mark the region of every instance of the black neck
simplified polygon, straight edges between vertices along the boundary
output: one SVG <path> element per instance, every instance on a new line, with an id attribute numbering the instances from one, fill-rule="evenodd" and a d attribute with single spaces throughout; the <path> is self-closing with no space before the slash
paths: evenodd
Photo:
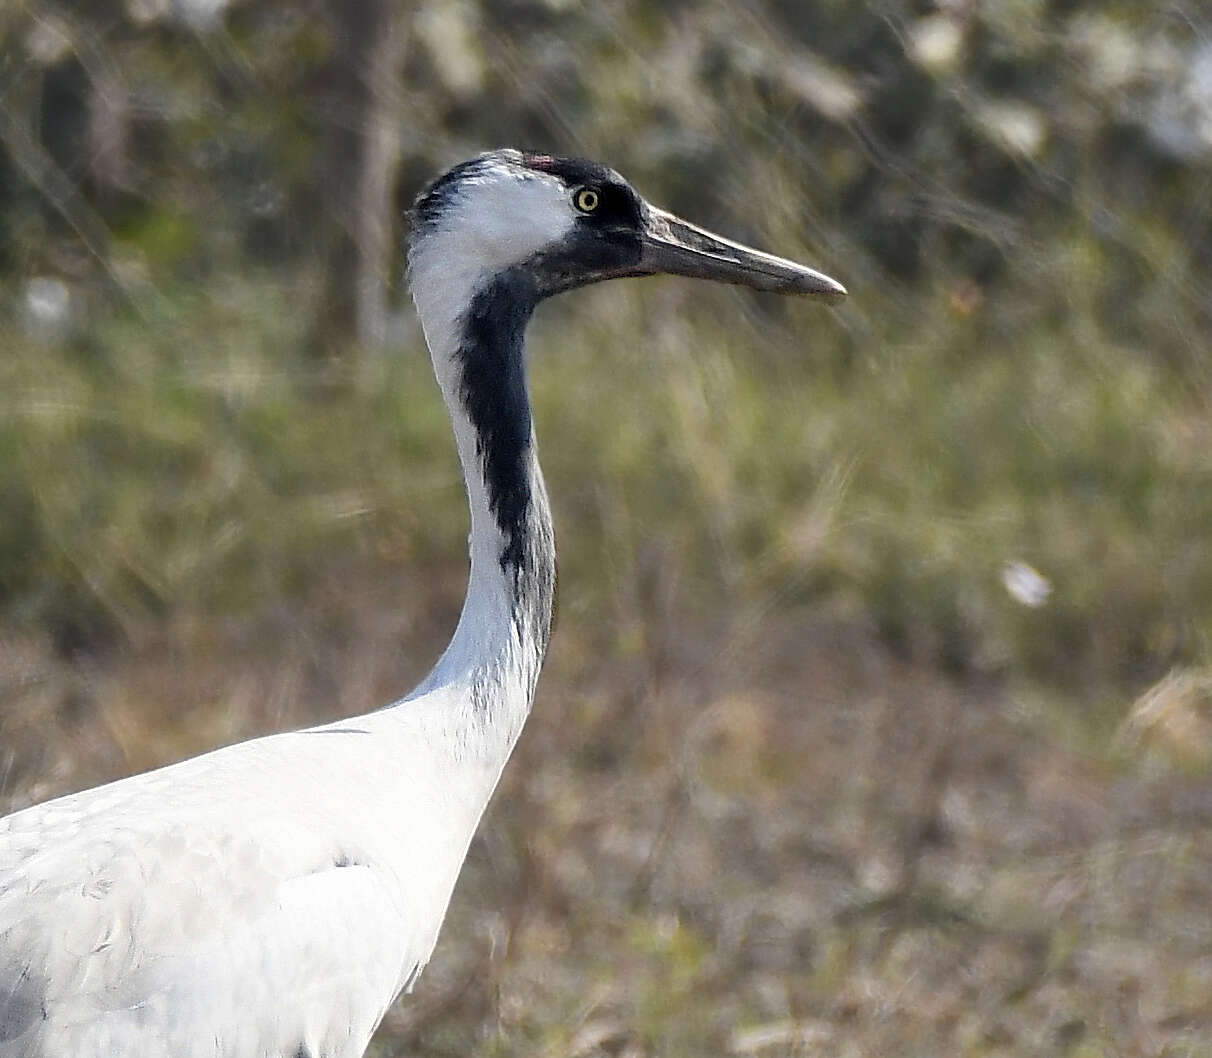
<path id="1" fill-rule="evenodd" d="M 525 374 L 524 333 L 538 299 L 533 282 L 523 272 L 505 271 L 476 293 L 463 319 L 463 335 L 457 354 L 461 369 L 459 397 L 476 432 L 477 446 L 490 510 L 502 537 L 499 564 L 513 591 L 516 616 L 524 617 L 545 647 L 549 628 L 555 573 L 554 542 L 549 508 L 535 453 L 533 427 Z"/>

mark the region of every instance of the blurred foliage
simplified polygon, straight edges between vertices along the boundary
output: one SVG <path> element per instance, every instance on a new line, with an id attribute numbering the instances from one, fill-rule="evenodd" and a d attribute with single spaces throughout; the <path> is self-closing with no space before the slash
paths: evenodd
<path id="1" fill-rule="evenodd" d="M 296 591 L 319 554 L 406 536 L 456 550 L 458 490 L 445 488 L 438 506 L 419 488 L 445 443 L 397 282 L 401 264 L 350 218 L 398 209 L 357 174 L 392 173 L 403 206 L 428 174 L 501 139 L 610 159 L 657 202 L 841 274 L 855 294 L 834 316 L 716 292 L 595 292 L 535 341 L 540 413 L 575 591 L 595 592 L 597 572 L 650 538 L 689 556 L 706 591 L 808 597 L 872 621 L 888 644 L 954 668 L 1005 671 L 1076 687 L 1138 689 L 1176 663 L 1205 661 L 1212 618 L 1212 559 L 1203 543 L 1212 513 L 1207 428 L 1212 49 L 1196 9 L 1084 3 L 681 4 L 666 10 L 635 2 L 367 5 L 106 0 L 69 7 L 28 1 L 0 16 L 4 154 L 0 193 L 9 349 L 4 361 L 0 615 L 79 647 L 180 607 L 249 607 Z M 1044 577 L 1046 605 L 1023 605 L 1003 585 L 1007 567 Z M 620 427 L 586 444 L 583 420 L 605 414 Z M 375 359 L 384 343 L 414 349 Z"/>
<path id="2" fill-rule="evenodd" d="M 438 957 L 415 996 L 390 1014 L 376 1052 L 645 1056 L 707 1053 L 1209 1055 L 1208 770 L 1212 755 L 1212 367 L 1212 30 L 1205 4 L 1046 0 L 639 2 L 386 0 L 16 0 L 0 12 L 0 792 L 14 805 L 252 734 L 381 705 L 427 668 L 458 613 L 465 559 L 465 503 L 443 409 L 401 281 L 407 204 L 426 178 L 477 150 L 509 143 L 607 160 L 657 202 L 702 224 L 823 268 L 852 290 L 837 310 L 671 280 L 610 284 L 543 306 L 531 332 L 532 389 L 561 548 L 559 624 L 535 716 L 470 860 Z"/>

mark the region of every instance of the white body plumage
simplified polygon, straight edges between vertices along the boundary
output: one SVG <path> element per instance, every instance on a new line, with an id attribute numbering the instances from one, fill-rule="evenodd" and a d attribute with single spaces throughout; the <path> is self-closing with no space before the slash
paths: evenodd
<path id="1" fill-rule="evenodd" d="M 455 691 L 443 688 L 406 710 L 388 710 L 345 724 L 262 739 L 20 812 L 1 824 L 0 981 L 12 1004 L 0 1053 L 9 1056 L 188 1058 L 222 1055 L 360 1055 L 388 1005 L 429 960 L 467 845 L 499 770 L 494 762 L 459 759 L 441 733 L 446 709 L 459 709 Z"/>

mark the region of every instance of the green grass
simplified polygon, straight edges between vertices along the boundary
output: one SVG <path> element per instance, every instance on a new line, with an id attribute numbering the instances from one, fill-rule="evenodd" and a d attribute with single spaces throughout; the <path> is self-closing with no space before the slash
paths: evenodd
<path id="1" fill-rule="evenodd" d="M 869 328 L 886 306 L 860 304 L 861 349 L 847 314 L 676 282 L 608 287 L 544 309 L 533 331 L 532 373 L 542 454 L 558 514 L 566 605 L 581 611 L 608 605 L 620 574 L 660 553 L 676 567 L 678 588 L 706 607 L 758 597 L 817 606 L 871 622 L 889 646 L 951 669 L 995 672 L 1076 692 L 1135 694 L 1174 664 L 1203 664 L 1212 620 L 1212 554 L 1204 545 L 1212 514 L 1212 459 L 1198 387 L 1142 350 L 1091 339 L 1087 323 L 1037 323 L 1011 333 L 991 310 L 976 320 L 943 302 L 931 316 Z M 301 294 L 253 276 L 198 294 L 172 288 L 134 312 L 101 314 L 87 333 L 59 348 L 12 342 L 0 370 L 0 489 L 8 515 L 0 532 L 0 613 L 29 627 L 76 621 L 89 629 L 133 631 L 174 611 L 246 612 L 294 597 L 331 561 L 461 560 L 463 504 L 444 414 L 414 327 L 405 349 L 340 365 L 306 361 L 292 305 Z M 1001 583 L 1008 562 L 1026 562 L 1053 588 L 1045 606 L 1023 607 Z"/>

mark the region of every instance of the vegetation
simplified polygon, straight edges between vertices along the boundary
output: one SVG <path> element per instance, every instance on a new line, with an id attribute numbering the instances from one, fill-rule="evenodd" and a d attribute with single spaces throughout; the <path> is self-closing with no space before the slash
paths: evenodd
<path id="1" fill-rule="evenodd" d="M 680 4 L 450 3 L 25 3 L 0 11 L 0 317 L 0 803 L 13 807 L 247 736 L 382 705 L 428 668 L 454 622 L 463 589 L 466 514 L 445 416 L 401 284 L 401 209 L 426 177 L 475 150 L 507 142 L 608 159 L 661 205 L 839 276 L 853 295 L 836 310 L 670 280 L 610 284 L 543 307 L 531 335 L 531 387 L 562 552 L 559 624 L 534 715 L 474 849 L 434 964 L 376 1041 L 379 1055 L 1212 1055 L 1212 843 L 1212 457 L 1210 343 L 1212 32 L 1198 5 L 1055 3 Z"/>

